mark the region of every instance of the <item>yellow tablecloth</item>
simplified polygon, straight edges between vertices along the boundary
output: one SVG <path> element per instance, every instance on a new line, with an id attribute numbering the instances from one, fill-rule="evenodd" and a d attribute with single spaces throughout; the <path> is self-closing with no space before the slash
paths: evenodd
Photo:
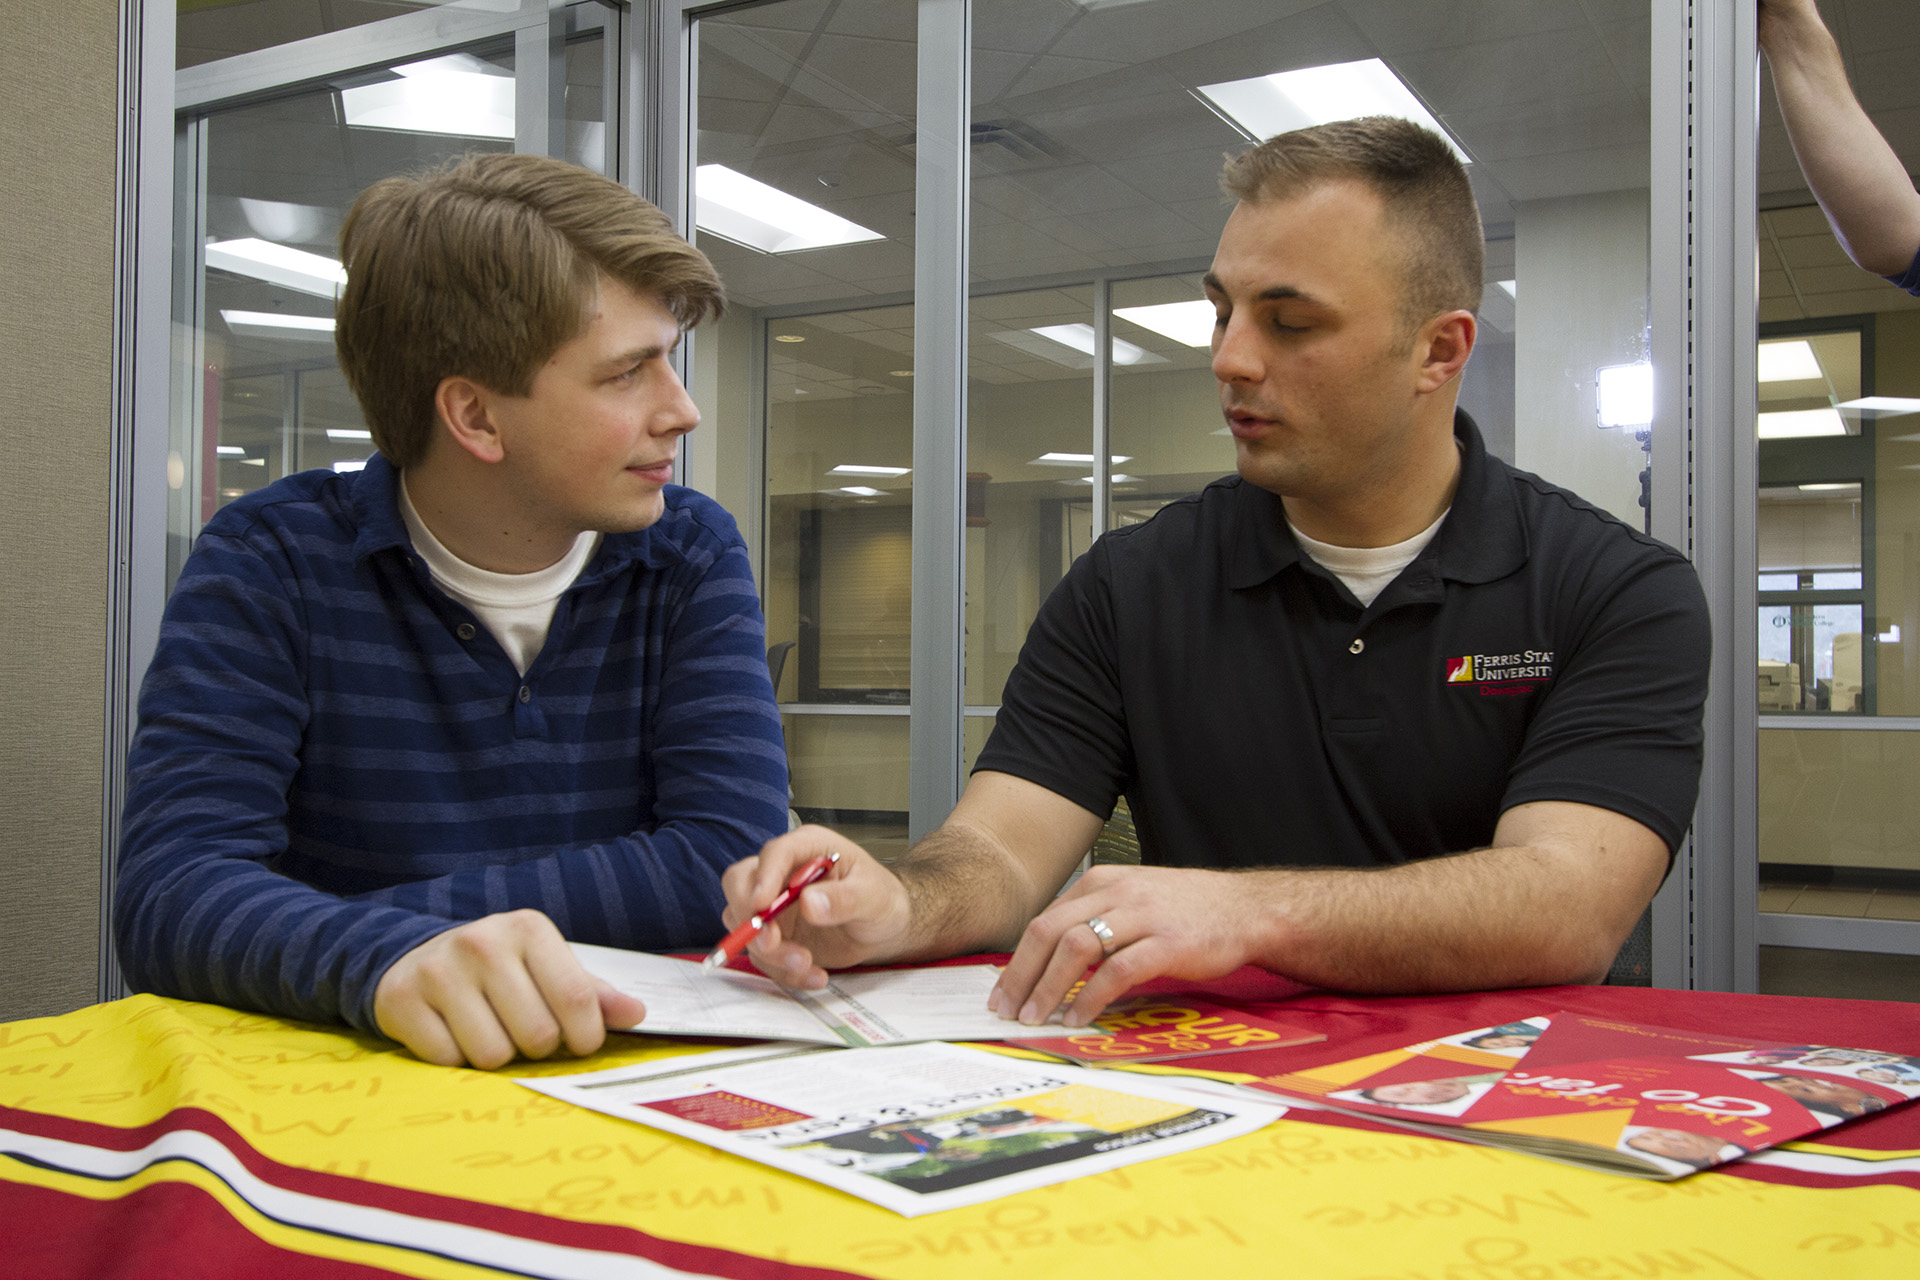
<path id="1" fill-rule="evenodd" d="M 1294 1275 L 1331 1280 L 1596 1280 L 1920 1276 L 1920 1189 L 1913 1178 L 1828 1178 L 1829 1186 L 1787 1185 L 1709 1172 L 1672 1184 L 1649 1184 L 1473 1146 L 1289 1119 L 1223 1146 L 912 1221 L 815 1184 L 665 1134 L 549 1100 L 498 1074 L 426 1065 L 382 1041 L 207 1005 L 141 996 L 59 1017 L 0 1026 L 0 1275 L 96 1275 L 123 1257 L 131 1274 L 367 1275 L 366 1267 L 409 1276 L 698 1274 L 789 1277 L 816 1269 L 878 1277 Z M 519 1075 L 578 1072 L 711 1046 L 616 1035 L 595 1058 L 508 1068 Z M 1827 1145 L 1802 1145 L 1801 1159 L 1920 1172 L 1920 1151 L 1847 1148 L 1838 1131 Z"/>

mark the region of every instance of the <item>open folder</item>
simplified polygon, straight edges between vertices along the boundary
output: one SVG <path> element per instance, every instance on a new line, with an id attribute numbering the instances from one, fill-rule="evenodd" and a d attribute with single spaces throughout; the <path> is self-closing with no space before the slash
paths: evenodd
<path id="1" fill-rule="evenodd" d="M 696 962 L 665 956 L 576 943 L 570 946 L 587 971 L 643 1001 L 647 1016 L 629 1031 L 660 1035 L 786 1040 L 857 1048 L 925 1041 L 987 1041 L 1060 1036 L 1059 1026 L 1028 1026 L 993 1015 L 985 1004 L 1001 970 L 992 965 L 964 965 L 838 974 L 820 991 L 791 991 L 763 976 L 724 969 L 709 972 Z"/>

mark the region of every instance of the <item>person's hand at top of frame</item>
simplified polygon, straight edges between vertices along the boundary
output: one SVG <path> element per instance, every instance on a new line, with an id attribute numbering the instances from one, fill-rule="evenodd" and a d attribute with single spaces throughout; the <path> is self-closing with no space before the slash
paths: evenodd
<path id="1" fill-rule="evenodd" d="M 627 1028 L 640 1023 L 646 1013 L 643 1003 L 586 972 L 555 925 L 543 912 L 525 909 L 483 917 L 437 935 L 399 958 L 382 977 L 375 992 L 374 1013 L 380 1030 L 429 1063 L 497 1068 L 519 1055 L 534 1059 L 546 1058 L 563 1046 L 578 1057 L 593 1053 L 603 1044 L 607 1027 Z"/>
<path id="2" fill-rule="evenodd" d="M 819 989 L 827 983 L 827 970 L 887 958 L 903 949 L 911 925 L 911 905 L 904 884 L 857 844 L 822 826 L 808 825 L 768 842 L 757 855 L 732 864 L 721 877 L 727 901 L 722 923 L 730 930 L 771 903 L 797 869 L 815 857 L 836 851 L 841 858 L 825 877 L 803 890 L 794 904 L 768 923 L 747 951 L 761 972 L 790 988 Z"/>
<path id="3" fill-rule="evenodd" d="M 1256 959 L 1266 916 L 1247 876 L 1236 873 L 1182 868 L 1101 866 L 1091 869 L 1028 924 L 988 1003 L 993 1012 L 1032 1026 L 1046 1021 L 1090 968 L 1095 968 L 1063 1017 L 1070 1028 L 1090 1024 L 1106 1006 L 1133 987 L 1162 975 L 1197 981 L 1221 977 Z M 1092 921 L 1098 921 L 1110 936 L 1103 938 Z"/>

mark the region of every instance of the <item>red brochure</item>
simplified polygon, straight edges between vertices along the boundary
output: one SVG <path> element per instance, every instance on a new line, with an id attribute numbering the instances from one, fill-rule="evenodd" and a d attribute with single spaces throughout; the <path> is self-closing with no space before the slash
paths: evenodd
<path id="1" fill-rule="evenodd" d="M 1253 1086 L 1322 1107 L 1435 1134 L 1499 1146 L 1617 1172 L 1658 1179 L 1676 1178 L 1920 1097 L 1920 1059 L 1879 1051 L 1779 1043 L 1632 1024 L 1581 1014 L 1556 1012 L 1268 1079 Z"/>
<path id="2" fill-rule="evenodd" d="M 1325 1040 L 1324 1034 L 1251 1014 L 1199 998 L 1177 994 L 1134 997 L 1112 1005 L 1082 1033 L 1054 1038 L 1024 1039 L 1015 1042 L 1020 1048 L 1037 1050 L 1090 1066 L 1116 1062 L 1153 1063 L 1253 1048 L 1281 1048 Z"/>

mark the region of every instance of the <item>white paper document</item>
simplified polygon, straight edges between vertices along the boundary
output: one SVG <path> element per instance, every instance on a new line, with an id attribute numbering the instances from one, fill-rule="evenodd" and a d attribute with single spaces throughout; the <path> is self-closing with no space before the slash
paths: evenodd
<path id="1" fill-rule="evenodd" d="M 1263 1128 L 1286 1109 L 1256 1100 L 1195 1091 L 1163 1080 L 1029 1061 L 957 1045 L 921 1043 L 840 1051 L 766 1045 L 679 1057 L 574 1076 L 527 1078 L 518 1083 L 554 1098 L 661 1129 L 814 1180 L 910 1217 L 971 1204 L 1221 1142 Z"/>
<path id="2" fill-rule="evenodd" d="M 837 975 L 821 992 L 791 991 L 762 976 L 727 970 L 707 971 L 695 962 L 664 956 L 575 943 L 571 948 L 589 972 L 643 1001 L 649 1011 L 641 1024 L 627 1030 L 651 1034 L 792 1040 L 855 1047 L 935 1040 L 1002 1040 L 1060 1035 L 1058 1026 L 1027 1026 L 997 1017 L 986 1008 L 986 1000 L 1001 971 L 990 965 L 951 966 Z"/>

